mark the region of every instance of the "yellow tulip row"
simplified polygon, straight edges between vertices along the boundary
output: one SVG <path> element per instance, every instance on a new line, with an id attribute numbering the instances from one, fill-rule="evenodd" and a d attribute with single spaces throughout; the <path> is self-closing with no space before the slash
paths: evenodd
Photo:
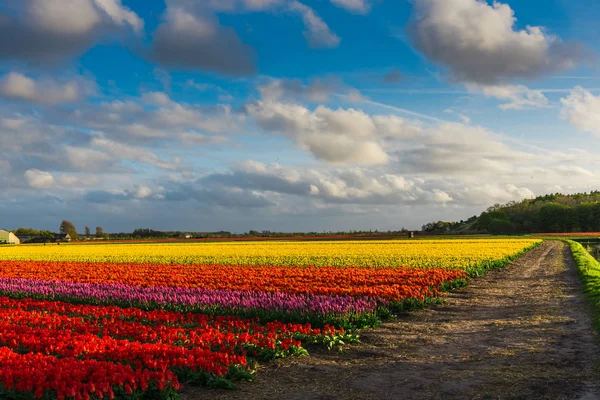
<path id="1" fill-rule="evenodd" d="M 421 240 L 417 241 L 403 240 L 370 241 L 266 242 L 173 243 L 153 244 L 108 244 L 45 246 L 27 245 L 8 247 L 0 247 L 0 260 L 67 261 L 100 262 L 106 261 L 118 262 L 200 264 L 257 265 L 300 266 L 336 266 L 389 267 L 403 266 L 424 267 L 439 267 L 455 269 L 467 269 L 511 258 L 542 241 L 535 239 L 487 239 Z"/>

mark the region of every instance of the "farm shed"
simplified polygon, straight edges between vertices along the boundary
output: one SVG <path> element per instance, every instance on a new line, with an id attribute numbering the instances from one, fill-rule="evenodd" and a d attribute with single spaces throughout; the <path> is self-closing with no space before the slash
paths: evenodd
<path id="1" fill-rule="evenodd" d="M 54 234 L 54 240 L 57 242 L 69 242 L 72 240 L 70 235 L 69 234 L 61 233 L 57 233 L 59 234 Z"/>
<path id="2" fill-rule="evenodd" d="M 4 230 L 0 230 L 0 244 L 20 244 L 20 240 L 11 232 Z"/>

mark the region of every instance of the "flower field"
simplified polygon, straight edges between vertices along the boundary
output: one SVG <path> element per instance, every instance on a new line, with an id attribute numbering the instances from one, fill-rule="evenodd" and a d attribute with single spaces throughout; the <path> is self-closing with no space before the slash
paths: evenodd
<path id="1" fill-rule="evenodd" d="M 317 242 L 114 244 L 0 247 L 0 398 L 23 399 L 39 398 L 50 399 L 142 398 L 175 399 L 182 386 L 199 384 L 232 388 L 235 381 L 253 379 L 258 363 L 277 358 L 306 354 L 305 345 L 311 343 L 330 347 L 356 340 L 354 330 L 376 324 L 391 313 L 426 303 L 450 288 L 489 268 L 500 267 L 541 242 L 533 239 L 456 240 Z"/>

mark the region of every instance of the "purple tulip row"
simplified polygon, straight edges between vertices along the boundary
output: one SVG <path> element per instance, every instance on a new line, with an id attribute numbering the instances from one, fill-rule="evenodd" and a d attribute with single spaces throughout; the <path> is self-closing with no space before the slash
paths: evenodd
<path id="1" fill-rule="evenodd" d="M 248 309 L 261 309 L 267 311 L 280 311 L 304 314 L 308 313 L 322 315 L 334 314 L 341 315 L 352 313 L 360 314 L 369 313 L 374 313 L 377 307 L 377 300 L 366 298 L 356 298 L 348 296 L 334 296 L 275 293 L 256 291 L 240 291 L 212 290 L 164 287 L 144 287 L 129 285 L 104 283 L 98 284 L 43 280 L 36 280 L 13 278 L 0 278 L 0 292 L 7 293 L 19 293 L 57 299 L 70 298 L 77 298 L 83 300 L 93 300 L 104 303 L 151 304 L 162 306 L 180 306 L 196 308 L 211 307 L 221 307 L 227 309 L 241 310 Z"/>

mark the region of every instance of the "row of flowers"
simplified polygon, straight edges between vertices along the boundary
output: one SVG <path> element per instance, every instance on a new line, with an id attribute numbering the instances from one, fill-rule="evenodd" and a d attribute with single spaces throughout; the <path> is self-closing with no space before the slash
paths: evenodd
<path id="1" fill-rule="evenodd" d="M 0 398 L 20 400 L 49 398 L 61 400 L 66 399 L 83 400 L 108 398 L 131 399 L 140 399 L 144 394 L 147 398 L 176 399 L 176 391 L 181 388 L 178 379 L 172 371 L 151 371 L 147 369 L 134 369 L 131 365 L 111 362 L 69 357 L 59 358 L 38 353 L 18 353 L 7 347 L 0 347 Z"/>
<path id="2" fill-rule="evenodd" d="M 501 241 L 477 242 L 442 241 L 413 244 L 384 243 L 312 245 L 312 253 L 305 256 L 306 245 L 284 243 L 265 248 L 247 247 L 240 256 L 228 246 L 213 246 L 214 259 L 240 260 L 239 264 L 198 264 L 198 259 L 211 260 L 210 251 L 200 258 L 194 253 L 202 247 L 164 247 L 166 258 L 155 247 L 135 247 L 143 259 L 154 263 L 129 262 L 136 258 L 129 247 L 111 247 L 107 254 L 91 246 L 60 247 L 60 252 L 44 260 L 42 253 L 55 249 L 25 247 L 37 261 L 27 260 L 24 254 L 0 255 L 0 398 L 21 399 L 41 398 L 48 399 L 149 398 L 167 400 L 176 399 L 181 382 L 233 387 L 234 380 L 252 379 L 258 361 L 307 353 L 302 346 L 310 342 L 331 346 L 358 340 L 349 330 L 372 325 L 391 312 L 407 306 L 421 305 L 447 288 L 464 283 L 467 278 L 485 269 L 503 265 L 528 247 L 537 245 L 535 241 Z M 403 260 L 416 261 L 409 267 L 401 267 Z M 400 247 L 407 251 L 401 258 L 397 252 Z M 270 265 L 278 259 L 281 266 Z"/>
<path id="3" fill-rule="evenodd" d="M 276 293 L 363 297 L 396 301 L 406 298 L 420 298 L 436 294 L 435 289 L 447 281 L 464 278 L 467 274 L 463 271 L 435 268 L 414 268 L 406 267 L 373 269 L 348 267 L 342 269 L 335 267 L 291 267 L 255 266 L 154 264 L 17 261 L 0 261 L 0 278 L 45 279 L 50 276 L 57 281 L 87 283 L 109 283 L 119 285 L 131 285 L 145 287 L 168 287 L 180 289 L 199 289 L 215 291 L 256 291 Z M 199 294 L 203 291 L 184 291 L 183 294 Z"/>
<path id="4" fill-rule="evenodd" d="M 163 309 L 181 312 L 189 312 L 224 315 L 236 315 L 248 317 L 260 317 L 264 320 L 278 320 L 288 322 L 310 322 L 317 325 L 334 324 L 338 326 L 371 325 L 377 321 L 376 310 L 381 301 L 365 297 L 315 295 L 309 294 L 291 294 L 279 292 L 195 289 L 164 287 L 144 287 L 132 285 L 105 283 L 94 284 L 77 282 L 38 280 L 15 278 L 0 278 L 0 293 L 9 296 L 24 297 L 108 305 L 115 304 L 127 307 L 136 307 L 144 309 Z"/>
<path id="5" fill-rule="evenodd" d="M 314 328 L 309 324 L 288 324 L 277 322 L 262 324 L 257 320 L 234 317 L 217 317 L 199 314 L 180 314 L 162 311 L 153 311 L 149 312 L 133 309 L 121 309 L 117 307 L 105 307 L 33 300 L 17 300 L 0 297 L 0 324 L 7 321 L 12 325 L 74 332 L 114 338 L 132 340 L 144 343 L 159 343 L 241 354 L 245 354 L 245 349 L 252 348 L 277 349 L 281 344 L 284 349 L 291 345 L 300 346 L 300 340 L 329 341 L 335 337 L 352 338 L 345 330 L 327 326 L 323 328 Z"/>
<path id="6" fill-rule="evenodd" d="M 502 239 L 493 238 L 479 239 L 467 238 L 463 239 L 419 240 L 336 241 L 286 242 L 207 243 L 139 244 L 110 244 L 43 246 L 0 247 L 0 260 L 17 260 L 97 262 L 176 264 L 294 266 L 376 267 L 385 268 L 406 266 L 417 267 L 459 269 L 470 269 L 482 267 L 517 255 L 525 249 L 537 244 L 541 240 L 520 238 Z"/>
<path id="7" fill-rule="evenodd" d="M 350 329 L 375 325 L 383 316 L 411 301 L 422 303 L 427 299 L 440 294 L 440 289 L 452 282 L 464 281 L 468 274 L 464 271 L 429 268 L 398 268 L 380 269 L 320 267 L 278 267 L 256 266 L 119 264 L 111 263 L 70 263 L 19 261 L 0 261 L 0 294 L 18 298 L 28 297 L 93 304 L 200 313 L 215 315 L 235 315 L 245 317 L 257 317 L 264 321 L 275 321 L 302 323 L 309 322 L 318 326 L 333 325 Z M 39 279 L 51 275 L 55 280 Z"/>
<path id="8" fill-rule="evenodd" d="M 2 369 L 0 376 L 0 397 L 5 393 L 29 393 L 38 398 L 68 398 L 111 397 L 117 391 L 134 397 L 136 390 L 156 389 L 160 393 L 159 398 L 170 398 L 180 386 L 178 380 L 231 387 L 231 378 L 251 379 L 256 361 L 306 353 L 301 341 L 326 343 L 356 340 L 342 330 L 329 327 L 318 329 L 306 324 L 284 324 L 280 322 L 261 324 L 256 320 L 236 317 L 217 317 L 204 315 L 85 305 L 27 299 L 17 300 L 0 296 L 0 362 Z M 75 369 L 79 385 L 73 386 L 71 380 L 72 374 L 62 374 L 60 368 Z M 35 359 L 38 363 L 38 371 L 28 376 L 20 371 L 31 371 Z M 148 379 L 136 381 L 135 377 Z"/>

